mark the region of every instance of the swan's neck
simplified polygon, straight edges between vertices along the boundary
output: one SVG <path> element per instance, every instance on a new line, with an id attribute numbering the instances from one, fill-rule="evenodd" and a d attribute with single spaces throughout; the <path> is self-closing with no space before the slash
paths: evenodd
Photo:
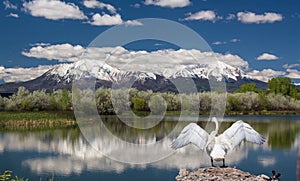
<path id="1" fill-rule="evenodd" d="M 211 132 L 212 137 L 213 136 L 216 136 L 218 132 L 219 128 L 219 126 L 218 122 L 216 118 L 213 118 L 212 120 L 215 124 L 215 130 Z"/>

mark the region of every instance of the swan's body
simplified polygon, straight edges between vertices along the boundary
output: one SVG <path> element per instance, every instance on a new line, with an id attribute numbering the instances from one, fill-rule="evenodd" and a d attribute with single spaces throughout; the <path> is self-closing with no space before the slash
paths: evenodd
<path id="1" fill-rule="evenodd" d="M 230 127 L 217 137 L 219 127 L 218 122 L 216 118 L 212 118 L 212 120 L 216 125 L 216 129 L 209 134 L 199 126 L 195 123 L 191 123 L 186 126 L 181 132 L 179 136 L 173 141 L 172 146 L 173 149 L 177 149 L 185 146 L 191 143 L 195 145 L 202 150 L 206 150 L 207 153 L 210 157 L 212 166 L 214 166 L 212 161 L 223 161 L 223 166 L 225 166 L 225 157 L 228 151 L 234 149 L 238 145 L 245 139 L 247 141 L 258 144 L 263 144 L 266 140 L 248 124 L 240 120 L 236 122 Z"/>

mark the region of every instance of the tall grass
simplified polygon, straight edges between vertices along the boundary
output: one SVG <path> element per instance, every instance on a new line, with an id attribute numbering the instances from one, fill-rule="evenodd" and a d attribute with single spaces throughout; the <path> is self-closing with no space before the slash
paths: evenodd
<path id="1" fill-rule="evenodd" d="M 75 117 L 73 112 L 67 112 L 69 111 L 61 112 L 52 112 L 40 111 L 38 112 L 0 112 L 0 121 L 6 121 L 17 120 L 15 121 L 22 120 L 38 120 L 36 121 L 43 120 L 55 120 L 64 119 L 75 120 Z"/>
<path id="2" fill-rule="evenodd" d="M 27 130 L 46 129 L 57 128 L 72 127 L 76 126 L 76 123 L 73 112 L 0 112 L 0 131 L 17 130 Z"/>

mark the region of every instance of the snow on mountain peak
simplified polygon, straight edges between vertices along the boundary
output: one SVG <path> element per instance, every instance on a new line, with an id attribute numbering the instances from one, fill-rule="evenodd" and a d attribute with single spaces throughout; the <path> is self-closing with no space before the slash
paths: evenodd
<path id="1" fill-rule="evenodd" d="M 56 80 L 57 82 L 64 81 L 70 82 L 74 79 L 87 78 L 91 77 L 112 82 L 118 82 L 123 80 L 129 77 L 135 77 L 135 80 L 156 79 L 156 75 L 159 75 L 169 79 L 181 77 L 187 77 L 196 78 L 209 79 L 213 77 L 220 81 L 224 78 L 227 79 L 237 80 L 239 77 L 244 78 L 249 78 L 243 71 L 237 68 L 231 66 L 225 63 L 220 61 L 216 61 L 215 63 L 205 64 L 197 64 L 181 65 L 177 65 L 171 68 L 167 68 L 162 70 L 157 70 L 152 72 L 140 71 L 131 71 L 121 70 L 106 63 L 98 61 L 80 61 L 70 64 L 63 64 L 59 65 L 52 69 L 47 72 L 48 75 L 52 75 Z"/>

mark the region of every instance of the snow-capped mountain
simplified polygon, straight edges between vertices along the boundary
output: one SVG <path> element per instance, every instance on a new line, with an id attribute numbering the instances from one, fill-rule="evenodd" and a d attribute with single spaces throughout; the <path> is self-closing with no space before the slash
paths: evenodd
<path id="1" fill-rule="evenodd" d="M 115 83 L 123 81 L 126 81 L 128 77 L 132 78 L 133 77 L 137 79 L 143 79 L 147 78 L 156 79 L 156 75 L 154 73 L 150 73 L 137 71 L 131 72 L 133 71 L 127 71 L 121 70 L 110 65 L 105 63 L 91 62 L 83 62 L 79 61 L 72 64 L 67 64 L 59 65 L 52 69 L 50 69 L 47 73 L 46 71 L 46 76 L 50 77 L 58 82 L 58 83 L 63 81 L 64 82 L 69 83 L 73 81 L 71 80 L 78 79 L 91 78 L 95 78 L 99 80 L 107 81 Z"/>
<path id="2" fill-rule="evenodd" d="M 267 86 L 263 82 L 252 79 L 239 69 L 220 61 L 214 63 L 208 64 L 175 65 L 174 67 L 162 68 L 156 68 L 150 72 L 148 67 L 147 71 L 135 70 L 131 68 L 135 65 L 131 65 L 130 71 L 124 66 L 117 67 L 102 62 L 92 61 L 87 62 L 83 61 L 79 61 L 71 64 L 61 64 L 51 69 L 41 76 L 33 80 L 21 83 L 15 83 L 5 84 L 0 86 L 0 92 L 15 92 L 19 86 L 26 86 L 29 90 L 46 89 L 53 89 L 66 88 L 71 89 L 73 80 L 92 78 L 97 79 L 96 87 L 104 86 L 105 87 L 111 87 L 112 84 L 123 84 L 129 81 L 133 83 L 131 86 L 141 90 L 146 90 L 150 89 L 154 91 L 167 91 L 176 92 L 176 87 L 173 85 L 172 80 L 177 80 L 184 81 L 188 79 L 193 80 L 199 91 L 206 91 L 210 89 L 208 80 L 213 79 L 220 81 L 224 80 L 226 82 L 228 91 L 232 91 L 237 89 L 244 83 L 255 82 L 259 88 L 264 88 Z"/>
<path id="3" fill-rule="evenodd" d="M 128 71 L 114 67 L 110 65 L 105 63 L 91 62 L 83 62 L 79 61 L 72 64 L 63 64 L 56 67 L 46 72 L 46 76 L 50 77 L 58 82 L 64 81 L 65 82 L 70 82 L 74 79 L 88 78 L 93 77 L 99 80 L 103 80 L 113 82 L 115 83 L 124 81 L 129 77 L 134 78 L 137 80 L 152 79 L 156 79 L 158 75 L 167 79 L 184 78 L 196 78 L 207 79 L 214 78 L 220 82 L 224 77 L 226 80 L 231 79 L 236 81 L 240 78 L 249 78 L 243 71 L 237 68 L 231 66 L 219 61 L 213 64 L 199 64 L 181 65 L 177 65 L 171 68 L 166 68 L 159 70 L 154 70 L 150 72 L 136 70 L 132 70 Z"/>

